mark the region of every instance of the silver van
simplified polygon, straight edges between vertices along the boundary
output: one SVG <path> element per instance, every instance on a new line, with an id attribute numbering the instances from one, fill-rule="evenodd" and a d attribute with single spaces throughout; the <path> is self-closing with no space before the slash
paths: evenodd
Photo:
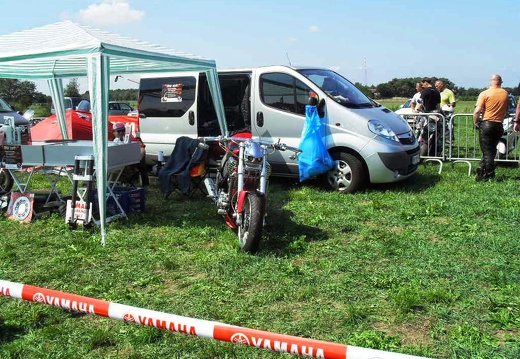
<path id="1" fill-rule="evenodd" d="M 226 117 L 227 129 L 230 133 L 249 130 L 257 137 L 283 142 L 295 147 L 299 145 L 305 120 L 305 108 L 311 95 L 319 97 L 319 107 L 327 124 L 326 144 L 335 161 L 335 167 L 320 177 L 328 187 L 349 194 L 361 189 L 370 183 L 389 183 L 407 178 L 416 172 L 419 161 L 419 145 L 408 124 L 398 115 L 367 97 L 345 78 L 330 69 L 307 67 L 269 66 L 257 68 L 219 71 L 219 80 Z M 204 72 L 184 72 L 186 73 L 152 74 L 143 75 L 140 81 L 138 106 L 141 138 L 147 146 L 147 162 L 151 164 L 156 161 L 158 151 L 163 151 L 166 156 L 171 153 L 176 139 L 180 136 L 191 137 L 217 135 L 226 129 L 218 123 Z M 298 177 L 298 163 L 287 153 L 277 152 L 269 157 L 273 175 Z"/>

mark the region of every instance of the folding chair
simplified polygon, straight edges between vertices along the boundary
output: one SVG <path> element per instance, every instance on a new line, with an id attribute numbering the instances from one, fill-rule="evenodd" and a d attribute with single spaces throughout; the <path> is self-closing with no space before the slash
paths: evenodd
<path id="1" fill-rule="evenodd" d="M 159 182 L 159 188 L 165 199 L 169 197 L 172 192 L 176 191 L 186 196 L 190 196 L 198 189 L 205 193 L 205 189 L 203 181 L 206 174 L 205 164 L 208 146 L 200 140 L 182 136 L 177 139 L 174 149 L 166 163 L 161 169 L 158 174 Z"/>

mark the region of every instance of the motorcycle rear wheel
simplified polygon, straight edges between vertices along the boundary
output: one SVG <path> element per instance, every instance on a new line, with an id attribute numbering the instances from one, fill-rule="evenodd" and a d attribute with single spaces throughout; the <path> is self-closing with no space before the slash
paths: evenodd
<path id="1" fill-rule="evenodd" d="M 243 252 L 247 252 L 253 254 L 257 252 L 259 248 L 262 232 L 264 212 L 263 212 L 262 197 L 253 193 L 248 193 L 244 200 L 242 224 L 238 226 L 238 230 L 237 232 L 241 250 Z"/>

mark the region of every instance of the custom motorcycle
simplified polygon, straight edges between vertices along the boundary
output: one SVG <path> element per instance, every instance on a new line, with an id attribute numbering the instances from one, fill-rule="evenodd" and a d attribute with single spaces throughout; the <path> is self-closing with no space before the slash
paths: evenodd
<path id="1" fill-rule="evenodd" d="M 507 158 L 508 154 L 516 148 L 518 143 L 518 133 L 514 131 L 514 126 L 515 116 L 510 116 L 503 120 L 503 126 L 504 132 L 497 146 L 497 151 L 499 159 L 503 159 Z"/>
<path id="2" fill-rule="evenodd" d="M 296 154 L 291 158 L 295 159 L 300 150 L 279 142 L 273 143 L 250 138 L 250 133 L 248 137 L 230 136 L 203 137 L 199 139 L 209 145 L 208 152 L 208 158 L 218 158 L 216 170 L 204 179 L 204 184 L 209 197 L 215 202 L 218 214 L 223 216 L 227 225 L 237 232 L 241 250 L 245 252 L 254 253 L 258 251 L 266 215 L 268 178 L 270 174 L 270 166 L 266 159 L 268 155 L 274 151 L 280 151 L 291 150 Z"/>
<path id="3" fill-rule="evenodd" d="M 421 157 L 437 157 L 441 156 L 443 149 L 443 144 L 446 127 L 444 123 L 443 117 L 435 114 L 429 114 L 425 113 L 420 115 L 417 124 L 417 136 L 420 146 L 420 153 Z"/>

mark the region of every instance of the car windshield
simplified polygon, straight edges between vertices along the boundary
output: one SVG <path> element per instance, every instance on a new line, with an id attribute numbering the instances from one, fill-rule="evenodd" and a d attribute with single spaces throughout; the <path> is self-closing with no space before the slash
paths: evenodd
<path id="1" fill-rule="evenodd" d="M 12 112 L 14 111 L 9 104 L 2 99 L 0 99 L 0 112 Z"/>
<path id="2" fill-rule="evenodd" d="M 77 106 L 76 110 L 77 109 L 79 111 L 90 112 L 91 108 L 90 103 L 88 100 L 81 100 Z"/>
<path id="3" fill-rule="evenodd" d="M 365 108 L 377 106 L 377 103 L 374 102 L 367 97 L 349 81 L 333 71 L 324 69 L 303 69 L 298 71 L 322 89 L 330 98 L 342 105 L 349 108 Z"/>

